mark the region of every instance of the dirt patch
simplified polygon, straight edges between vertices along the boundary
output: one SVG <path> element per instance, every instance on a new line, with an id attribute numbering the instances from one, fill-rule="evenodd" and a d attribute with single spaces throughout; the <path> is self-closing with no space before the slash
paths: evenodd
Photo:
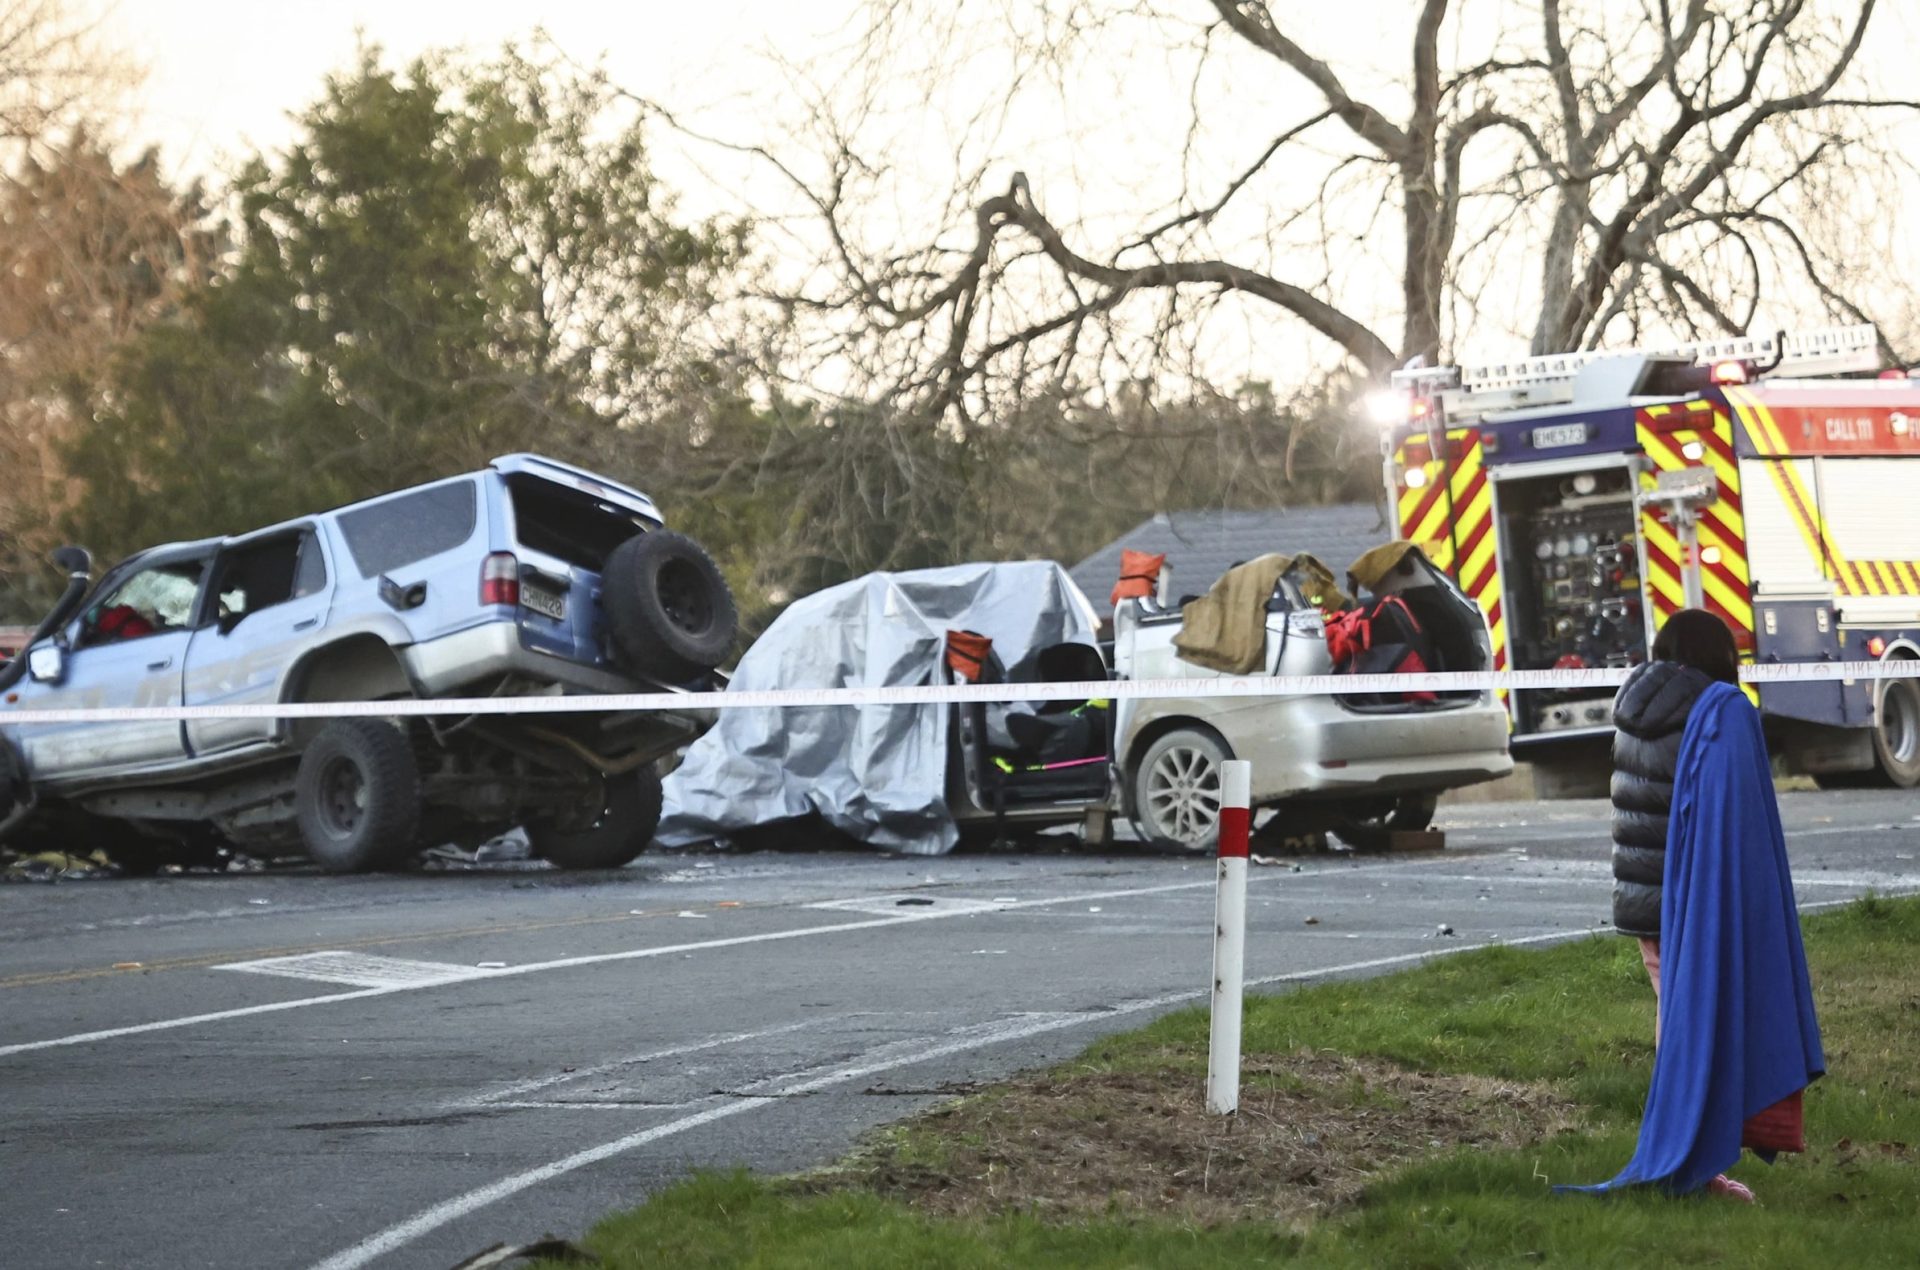
<path id="1" fill-rule="evenodd" d="M 1303 1052 L 1248 1060 L 1243 1076 L 1240 1113 L 1231 1119 L 1206 1115 L 1200 1083 L 1188 1071 L 1045 1073 L 1017 1079 L 991 1093 L 937 1109 L 871 1143 L 845 1170 L 806 1183 L 821 1190 L 853 1185 L 905 1200 L 930 1213 L 971 1216 L 1026 1209 L 1078 1217 L 1145 1210 L 1208 1223 L 1255 1217 L 1284 1220 L 1305 1217 L 1351 1202 L 1380 1169 L 1457 1147 L 1511 1148 L 1536 1142 L 1575 1124 L 1574 1105 L 1546 1087 L 1476 1077 L 1415 1073 L 1381 1061 Z"/>

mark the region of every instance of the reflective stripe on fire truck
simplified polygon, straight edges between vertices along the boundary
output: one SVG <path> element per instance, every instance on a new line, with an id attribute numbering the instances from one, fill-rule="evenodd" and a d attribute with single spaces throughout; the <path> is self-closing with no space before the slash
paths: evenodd
<path id="1" fill-rule="evenodd" d="M 1824 521 L 1816 496 L 1789 458 L 1796 454 L 1767 406 L 1750 390 L 1729 389 L 1727 395 L 1760 462 L 1766 469 L 1810 555 L 1841 597 L 1920 594 L 1920 570 L 1911 561 L 1851 560 L 1841 551 Z"/>
<path id="2" fill-rule="evenodd" d="M 1509 659 L 1499 563 L 1498 538 L 1494 525 L 1492 486 L 1486 474 L 1478 429 L 1460 429 L 1446 433 L 1447 454 L 1417 465 L 1427 479 L 1421 488 L 1409 488 L 1403 480 L 1397 487 L 1400 536 L 1416 543 L 1435 565 L 1450 574 L 1483 611 L 1488 625 L 1496 671 L 1508 669 Z M 1426 453 L 1429 445 L 1425 436 L 1413 436 L 1402 442 L 1393 455 L 1397 470 L 1406 471 L 1409 444 Z"/>
<path id="3" fill-rule="evenodd" d="M 1742 661 L 1752 663 L 1755 644 L 1754 616 L 1739 468 L 1730 417 L 1715 401 L 1697 400 L 1645 408 L 1636 413 L 1636 436 L 1651 465 L 1640 476 L 1643 491 L 1655 488 L 1658 472 L 1704 466 L 1716 473 L 1720 496 L 1701 513 L 1697 529 L 1700 573 L 1705 606 L 1730 626 L 1742 651 Z M 1685 605 L 1683 545 L 1656 505 L 1649 503 L 1641 510 L 1640 527 L 1646 549 L 1645 595 L 1656 630 Z M 1758 695 L 1749 685 L 1742 688 L 1758 704 Z"/>
<path id="4" fill-rule="evenodd" d="M 1646 408 L 1637 413 L 1637 437 L 1652 466 L 1641 478 L 1643 489 L 1653 489 L 1657 472 L 1705 465 L 1718 477 L 1720 497 L 1702 513 L 1699 529 L 1702 587 L 1707 607 L 1721 617 L 1750 645 L 1754 624 L 1739 471 L 1729 416 L 1715 402 L 1701 400 Z M 1657 626 L 1685 605 L 1680 541 L 1661 515 L 1650 505 L 1641 516 L 1641 530 L 1646 539 L 1648 588 Z M 1686 418 L 1675 428 L 1671 416 L 1677 412 Z M 1700 453 L 1689 457 L 1688 449 L 1697 445 Z"/>

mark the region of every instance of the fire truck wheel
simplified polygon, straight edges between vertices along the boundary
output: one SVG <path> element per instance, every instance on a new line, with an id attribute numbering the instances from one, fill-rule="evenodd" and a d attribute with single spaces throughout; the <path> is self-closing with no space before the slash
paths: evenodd
<path id="1" fill-rule="evenodd" d="M 1880 774 L 1886 783 L 1898 788 L 1912 788 L 1920 784 L 1920 682 L 1912 679 L 1891 679 L 1886 681 L 1881 695 L 1874 732 L 1874 750 Z"/>

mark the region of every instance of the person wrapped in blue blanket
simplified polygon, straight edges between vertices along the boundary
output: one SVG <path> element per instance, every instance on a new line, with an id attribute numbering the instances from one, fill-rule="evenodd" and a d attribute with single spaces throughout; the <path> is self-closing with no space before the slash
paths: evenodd
<path id="1" fill-rule="evenodd" d="M 1673 770 L 1655 940 L 1642 939 L 1658 1002 L 1655 1065 L 1636 1153 L 1617 1177 L 1595 1186 L 1555 1188 L 1598 1193 L 1631 1185 L 1654 1185 L 1676 1195 L 1704 1191 L 1752 1202 L 1752 1191 L 1724 1175 L 1746 1145 L 1770 1161 L 1778 1150 L 1803 1150 L 1800 1093 L 1825 1067 L 1771 771 L 1758 712 L 1737 686 L 1737 654 L 1731 633 L 1718 617 L 1698 609 L 1677 613 L 1659 635 L 1647 677 L 1663 662 L 1703 672 L 1705 682 L 1688 708 Z M 1633 695 L 1639 671 L 1620 692 L 1623 703 Z"/>

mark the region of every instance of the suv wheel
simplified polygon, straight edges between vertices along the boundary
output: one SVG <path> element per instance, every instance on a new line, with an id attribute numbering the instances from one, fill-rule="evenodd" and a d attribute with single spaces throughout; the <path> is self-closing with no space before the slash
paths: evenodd
<path id="1" fill-rule="evenodd" d="M 733 649 L 738 617 L 730 589 L 711 557 L 694 540 L 668 530 L 655 530 L 630 539 L 610 553 L 603 576 L 603 600 L 613 642 L 632 669 L 664 681 L 681 683 L 721 664 Z"/>
<path id="2" fill-rule="evenodd" d="M 417 763 L 405 733 L 391 722 L 371 719 L 340 719 L 328 723 L 303 750 L 296 778 L 295 801 L 298 826 L 309 856 L 325 871 L 337 873 L 362 872 L 392 866 L 413 846 L 420 815 L 420 784 Z"/>
<path id="3" fill-rule="evenodd" d="M 1216 845 L 1222 794 L 1222 764 L 1233 757 L 1225 743 L 1214 733 L 1192 729 L 1171 731 L 1153 742 L 1132 771 L 1133 821 L 1146 841 L 1195 849 L 1210 849 Z"/>
<path id="4" fill-rule="evenodd" d="M 598 811 L 571 819 L 530 821 L 525 827 L 532 853 L 562 869 L 601 869 L 622 867 L 641 853 L 650 842 L 662 813 L 662 786 L 659 772 L 650 764 L 634 772 L 606 778 L 601 784 L 601 805 Z"/>

